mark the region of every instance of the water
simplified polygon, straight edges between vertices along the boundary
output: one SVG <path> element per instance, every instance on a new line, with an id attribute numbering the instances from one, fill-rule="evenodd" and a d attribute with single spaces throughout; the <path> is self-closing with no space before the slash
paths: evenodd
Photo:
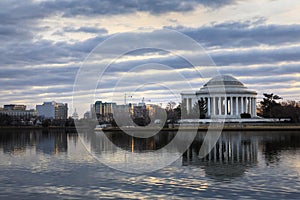
<path id="1" fill-rule="evenodd" d="M 235 198 L 250 199 L 299 199 L 300 195 L 300 134 L 296 132 L 223 132 L 221 138 L 211 153 L 203 159 L 199 159 L 197 155 L 205 133 L 199 133 L 189 150 L 173 164 L 157 171 L 144 174 L 128 174 L 107 167 L 96 160 L 87 152 L 76 134 L 67 134 L 61 131 L 54 131 L 44 132 L 36 130 L 10 131 L 1 130 L 0 135 L 0 199 L 88 199 L 111 198 L 146 198 L 151 199 L 158 198 L 162 199 L 171 198 L 177 199 L 188 198 L 194 198 L 231 199 Z M 140 152 L 161 148 L 175 136 L 174 132 L 165 132 L 147 140 L 140 140 L 116 133 L 107 133 L 108 137 L 121 148 L 129 152 L 135 151 Z M 105 151 L 105 146 L 91 144 L 91 150 L 97 155 Z M 110 156 L 113 160 L 119 152 L 111 152 Z"/>

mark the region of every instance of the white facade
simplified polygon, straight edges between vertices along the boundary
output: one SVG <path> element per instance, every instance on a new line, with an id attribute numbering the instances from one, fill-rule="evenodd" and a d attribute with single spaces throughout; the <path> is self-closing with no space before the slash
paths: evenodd
<path id="1" fill-rule="evenodd" d="M 235 78 L 229 75 L 223 75 L 221 76 L 217 76 L 213 78 L 204 85 L 198 92 L 194 93 L 181 93 L 182 99 L 182 104 L 186 107 L 188 115 L 192 110 L 194 105 L 200 100 L 205 100 L 207 107 L 207 111 L 206 116 L 209 118 L 240 118 L 240 113 L 249 113 L 252 117 L 256 117 L 256 100 L 257 92 L 250 90 L 246 87 L 239 81 Z"/>
<path id="2" fill-rule="evenodd" d="M 54 119 L 55 117 L 55 102 L 44 102 L 43 105 L 36 105 L 37 115 L 40 116 L 41 116 L 45 118 Z"/>

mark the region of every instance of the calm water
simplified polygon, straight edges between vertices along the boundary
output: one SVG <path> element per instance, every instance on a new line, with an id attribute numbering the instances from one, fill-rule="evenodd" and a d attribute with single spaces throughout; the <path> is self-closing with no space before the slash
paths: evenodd
<path id="1" fill-rule="evenodd" d="M 111 198 L 146 198 L 150 199 L 157 198 L 172 198 L 176 199 L 187 198 L 215 198 L 272 199 L 299 199 L 300 195 L 300 132 L 224 132 L 213 150 L 203 159 L 198 159 L 198 153 L 205 133 L 199 133 L 188 151 L 174 163 L 169 166 L 154 172 L 139 175 L 125 173 L 109 168 L 93 158 L 85 149 L 77 135 L 56 131 L 47 132 L 37 131 L 2 131 L 0 133 L 0 199 L 88 199 Z M 165 132 L 147 140 L 133 138 L 120 133 L 107 133 L 108 138 L 116 144 L 119 148 L 128 152 L 141 152 L 153 150 L 160 149 L 174 137 L 175 133 Z M 101 139 L 96 132 L 91 138 L 90 149 L 96 154 L 104 154 L 114 160 L 118 155 L 118 148 L 111 152 L 107 151 L 104 143 L 98 144 Z M 147 165 L 152 163 L 143 163 Z"/>

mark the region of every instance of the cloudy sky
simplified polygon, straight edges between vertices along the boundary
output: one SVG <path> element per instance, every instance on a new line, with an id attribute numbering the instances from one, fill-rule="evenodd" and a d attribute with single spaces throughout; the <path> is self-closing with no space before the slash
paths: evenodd
<path id="1" fill-rule="evenodd" d="M 103 52 L 99 62 L 112 57 L 115 51 L 132 45 L 132 38 L 142 38 L 146 35 L 155 35 L 156 41 L 149 43 L 162 44 L 167 40 L 160 31 L 165 29 L 178 31 L 190 37 L 201 45 L 209 57 L 216 66 L 217 71 L 222 74 L 230 74 L 241 80 L 248 88 L 257 90 L 259 99 L 264 92 L 278 94 L 286 100 L 300 100 L 300 3 L 295 0 L 195 0 L 132 0 L 93 0 L 89 1 L 75 0 L 30 0 L 26 1 L 12 0 L 0 0 L 0 23 L 0 106 L 9 103 L 27 104 L 29 108 L 33 108 L 44 101 L 52 100 L 72 104 L 74 84 L 80 68 L 87 66 L 94 69 L 96 74 L 98 63 L 93 63 L 87 59 L 93 49 L 118 34 L 123 33 L 123 40 L 107 48 L 107 52 Z M 97 98 L 106 101 L 112 100 L 112 95 L 122 98 L 126 92 L 132 97 L 131 101 L 140 101 L 143 97 L 156 103 L 163 103 L 172 99 L 177 101 L 175 92 L 169 88 L 176 88 L 180 91 L 186 90 L 186 86 L 175 74 L 185 75 L 194 90 L 199 89 L 208 79 L 195 74 L 188 62 L 170 52 L 147 49 L 131 52 L 118 58 L 98 80 L 96 90 L 82 88 L 75 94 L 83 99 L 91 93 Z M 89 109 L 90 99 L 86 101 L 82 100 L 81 106 L 77 108 L 80 114 Z M 129 88 L 137 84 L 137 80 L 151 83 L 136 88 L 133 95 Z M 198 56 L 192 52 L 185 49 L 183 55 Z M 178 52 L 182 46 L 178 44 L 173 46 Z M 95 80 L 86 75 L 86 81 L 90 82 Z M 159 63 L 148 67 L 147 63 Z M 193 66 L 201 70 L 202 66 Z"/>

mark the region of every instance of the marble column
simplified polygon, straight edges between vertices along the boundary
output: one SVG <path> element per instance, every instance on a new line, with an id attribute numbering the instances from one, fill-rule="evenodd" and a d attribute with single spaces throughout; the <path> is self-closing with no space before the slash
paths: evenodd
<path id="1" fill-rule="evenodd" d="M 253 98 L 253 108 L 254 116 L 256 116 L 256 98 Z"/>
<path id="2" fill-rule="evenodd" d="M 236 113 L 235 111 L 237 117 L 239 114 L 239 98 L 237 95 L 236 100 Z"/>
<path id="3" fill-rule="evenodd" d="M 248 97 L 248 113 L 251 113 L 251 97 Z"/>
<path id="4" fill-rule="evenodd" d="M 254 116 L 255 116 L 254 105 L 254 99 L 252 96 L 251 101 L 251 115 Z"/>
<path id="5" fill-rule="evenodd" d="M 244 113 L 244 97 L 241 97 L 241 109 L 240 113 Z"/>
<path id="6" fill-rule="evenodd" d="M 189 107 L 189 98 L 186 98 L 186 104 L 187 114 L 191 113 L 190 112 Z"/>
<path id="7" fill-rule="evenodd" d="M 211 101 L 210 97 L 208 97 L 207 102 L 207 115 L 210 116 L 211 114 L 211 106 L 210 103 L 211 105 L 210 101 Z"/>
<path id="8" fill-rule="evenodd" d="M 222 109 L 221 104 L 221 97 L 218 97 L 218 115 L 221 115 L 222 114 L 221 110 L 222 111 L 221 107 Z"/>
<path id="9" fill-rule="evenodd" d="M 213 97 L 213 115 L 216 115 L 216 97 Z"/>
<path id="10" fill-rule="evenodd" d="M 248 97 L 245 97 L 245 113 L 248 113 Z"/>
<path id="11" fill-rule="evenodd" d="M 232 117 L 233 113 L 233 97 L 231 95 L 230 100 L 230 114 Z"/>
<path id="12" fill-rule="evenodd" d="M 225 115 L 228 115 L 228 99 L 226 95 L 225 98 Z"/>
<path id="13" fill-rule="evenodd" d="M 250 97 L 251 102 L 250 100 L 251 103 L 250 106 L 251 117 L 253 114 L 253 99 L 254 98 Z"/>

